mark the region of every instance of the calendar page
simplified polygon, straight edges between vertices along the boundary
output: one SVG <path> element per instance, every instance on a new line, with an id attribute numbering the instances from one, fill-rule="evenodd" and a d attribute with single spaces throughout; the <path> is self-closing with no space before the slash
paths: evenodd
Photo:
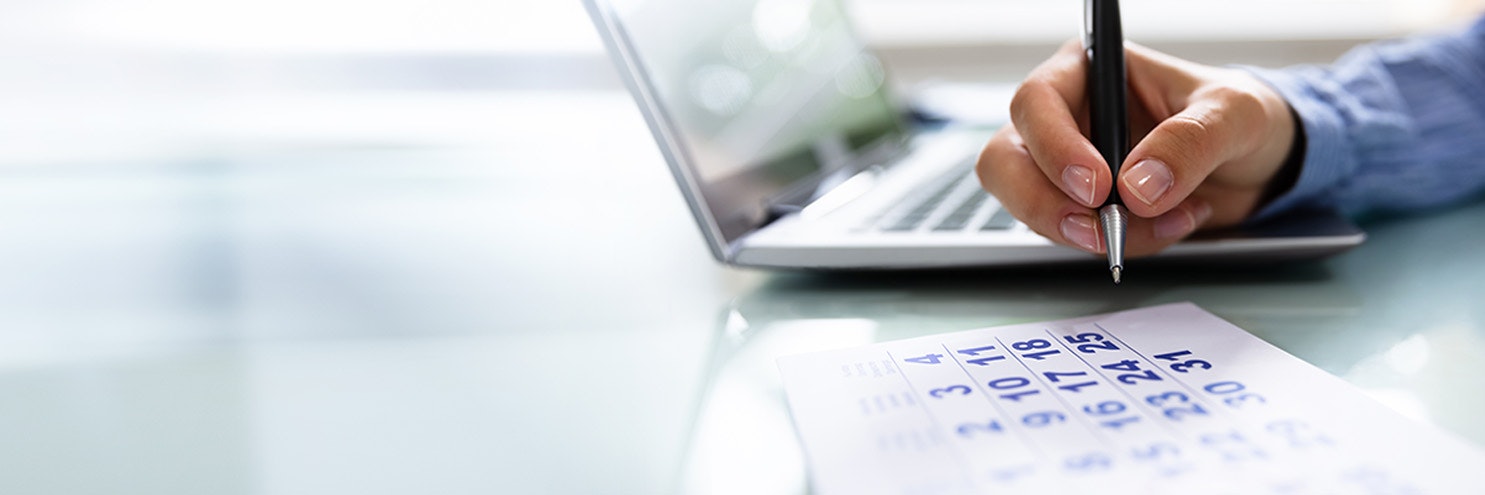
<path id="1" fill-rule="evenodd" d="M 823 495 L 1002 493 L 1440 494 L 1485 493 L 1485 458 L 1479 449 L 1430 426 L 1406 419 L 1364 395 L 1359 389 L 1260 340 L 1192 304 L 1182 303 L 1069 320 L 972 330 L 782 358 L 778 361 L 795 425 L 806 452 L 815 491 Z"/>

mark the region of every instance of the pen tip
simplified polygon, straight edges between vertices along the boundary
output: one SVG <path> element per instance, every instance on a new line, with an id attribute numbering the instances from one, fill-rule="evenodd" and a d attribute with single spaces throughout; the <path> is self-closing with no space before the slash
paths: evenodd
<path id="1" fill-rule="evenodd" d="M 1115 284 L 1120 284 L 1121 280 L 1121 271 L 1122 271 L 1120 266 L 1111 267 L 1112 279 Z"/>

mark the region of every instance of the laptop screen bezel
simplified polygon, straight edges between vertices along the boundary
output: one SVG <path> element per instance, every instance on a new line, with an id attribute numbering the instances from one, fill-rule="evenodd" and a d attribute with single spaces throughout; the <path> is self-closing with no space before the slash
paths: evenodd
<path id="1" fill-rule="evenodd" d="M 661 99 L 642 58 L 635 48 L 623 23 L 608 0 L 583 0 L 605 44 L 608 54 L 640 110 L 715 258 L 726 263 L 734 258 L 737 241 L 750 232 L 764 225 L 792 206 L 800 206 L 823 193 L 820 185 L 834 183 L 828 178 L 853 174 L 872 164 L 856 159 L 824 164 L 812 173 L 760 195 L 730 202 L 707 196 L 708 185 L 714 190 L 728 189 L 718 185 L 728 180 L 748 180 L 748 174 L 762 174 L 762 168 L 750 170 L 709 184 L 704 183 L 679 128 Z M 890 129 L 877 139 L 860 148 L 856 157 L 875 158 L 892 154 L 910 141 L 910 128 L 901 116 L 900 106 L 892 96 L 890 85 L 884 80 L 880 89 L 890 110 Z M 871 52 L 851 28 L 848 33 L 863 52 Z M 727 214 L 719 218 L 718 210 Z"/>

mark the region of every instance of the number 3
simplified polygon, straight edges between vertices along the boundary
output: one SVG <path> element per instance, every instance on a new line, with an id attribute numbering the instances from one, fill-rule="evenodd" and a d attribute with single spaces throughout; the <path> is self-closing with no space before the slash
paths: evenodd
<path id="1" fill-rule="evenodd" d="M 1213 366 L 1209 362 L 1197 359 L 1195 360 L 1188 360 L 1181 363 L 1174 363 L 1169 366 L 1173 371 L 1183 373 L 1189 372 L 1191 368 L 1196 367 L 1203 369 L 1209 369 Z"/>
<path id="2" fill-rule="evenodd" d="M 935 398 L 940 398 L 951 393 L 956 392 L 960 395 L 968 395 L 972 391 L 970 387 L 963 385 L 954 385 L 947 387 L 930 390 L 930 395 Z"/>

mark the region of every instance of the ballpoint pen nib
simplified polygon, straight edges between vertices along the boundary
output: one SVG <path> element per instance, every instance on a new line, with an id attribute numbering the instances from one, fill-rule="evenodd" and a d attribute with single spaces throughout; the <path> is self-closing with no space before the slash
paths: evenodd
<path id="1" fill-rule="evenodd" d="M 1111 267 L 1111 271 L 1114 284 L 1119 284 L 1121 281 L 1121 266 L 1115 266 Z"/>

